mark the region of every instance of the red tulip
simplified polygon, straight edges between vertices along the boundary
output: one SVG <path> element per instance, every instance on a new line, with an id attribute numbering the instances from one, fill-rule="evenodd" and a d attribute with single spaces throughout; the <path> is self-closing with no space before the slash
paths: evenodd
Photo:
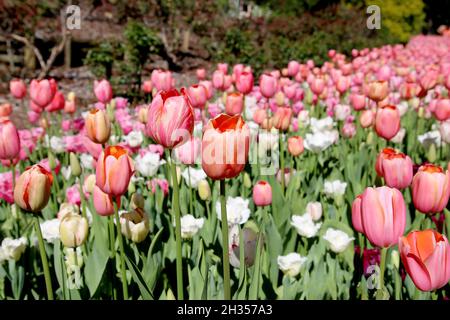
<path id="1" fill-rule="evenodd" d="M 5 117 L 9 117 L 9 116 L 12 112 L 12 108 L 11 104 L 7 103 L 0 105 L 0 118 Z"/>
<path id="2" fill-rule="evenodd" d="M 61 92 L 57 91 L 53 99 L 50 104 L 46 106 L 45 110 L 48 112 L 53 112 L 64 109 L 65 104 L 65 100 L 64 96 Z"/>
<path id="3" fill-rule="evenodd" d="M 205 129 L 202 141 L 202 168 L 209 177 L 216 180 L 220 180 L 237 176 L 244 168 L 248 158 L 250 133 L 248 128 L 243 119 L 240 115 L 230 116 L 226 114 L 221 114 L 209 121 Z"/>

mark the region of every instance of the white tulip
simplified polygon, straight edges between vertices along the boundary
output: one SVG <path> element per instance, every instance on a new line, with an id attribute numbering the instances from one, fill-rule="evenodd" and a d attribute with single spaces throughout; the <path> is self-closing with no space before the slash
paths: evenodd
<path id="1" fill-rule="evenodd" d="M 296 253 L 290 253 L 285 256 L 278 256 L 277 261 L 280 270 L 287 275 L 291 277 L 294 277 L 298 275 L 300 271 L 301 266 L 307 261 L 307 257 L 302 257 L 300 254 Z"/>
<path id="2" fill-rule="evenodd" d="M 340 230 L 335 229 L 331 228 L 328 228 L 324 236 L 323 237 L 325 240 L 329 242 L 331 250 L 336 253 L 340 253 L 343 252 L 354 239 L 353 237 L 349 237 L 346 233 Z"/>
<path id="3" fill-rule="evenodd" d="M 322 223 L 314 223 L 311 216 L 309 214 L 305 214 L 303 215 L 293 215 L 291 219 L 291 224 L 296 230 L 299 235 L 309 238 L 314 237 L 317 233 L 320 228 L 321 224 Z"/>

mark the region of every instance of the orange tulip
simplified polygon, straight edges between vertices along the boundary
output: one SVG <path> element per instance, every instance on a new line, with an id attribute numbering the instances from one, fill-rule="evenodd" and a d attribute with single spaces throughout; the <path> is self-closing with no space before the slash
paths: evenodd
<path id="1" fill-rule="evenodd" d="M 131 159 L 128 155 L 127 151 L 123 147 L 117 146 L 109 146 L 102 152 L 97 162 L 96 173 L 96 185 L 106 194 L 118 197 L 125 193 L 128 187 L 130 179 L 134 172 L 134 166 Z"/>
<path id="2" fill-rule="evenodd" d="M 92 109 L 88 114 L 86 121 L 86 129 L 87 135 L 91 141 L 95 142 L 93 143 L 103 144 L 107 142 L 110 136 L 111 128 L 111 124 L 107 113 L 103 110 L 96 109 Z"/>
<path id="3" fill-rule="evenodd" d="M 202 140 L 202 168 L 209 177 L 216 180 L 220 180 L 237 176 L 244 168 L 248 158 L 250 133 L 248 128 L 243 119 L 240 115 L 231 116 L 226 114 L 221 114 L 208 122 Z"/>

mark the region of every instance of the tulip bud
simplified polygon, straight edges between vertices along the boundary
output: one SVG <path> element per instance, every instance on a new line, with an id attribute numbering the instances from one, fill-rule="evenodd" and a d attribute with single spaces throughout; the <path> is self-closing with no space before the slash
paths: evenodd
<path id="1" fill-rule="evenodd" d="M 37 212 L 41 211 L 47 204 L 50 196 L 50 191 L 53 180 L 52 174 L 38 164 L 27 169 L 17 180 L 14 190 L 14 202 L 26 211 Z"/>
<path id="2" fill-rule="evenodd" d="M 70 164 L 71 172 L 73 176 L 77 177 L 81 175 L 81 167 L 79 161 L 77 157 L 74 153 L 71 152 L 70 155 Z"/>
<path id="3" fill-rule="evenodd" d="M 370 131 L 367 135 L 366 143 L 369 145 L 371 145 L 374 141 L 374 135 L 373 131 Z"/>
<path id="4" fill-rule="evenodd" d="M 437 153 L 436 146 L 433 142 L 432 145 L 431 143 L 427 152 L 427 157 L 428 161 L 432 163 L 436 161 L 437 157 Z"/>
<path id="5" fill-rule="evenodd" d="M 150 229 L 149 225 L 149 221 L 147 216 L 143 210 L 139 208 L 136 209 L 129 212 L 125 212 L 120 215 L 120 219 L 121 231 L 126 238 L 131 240 L 136 243 L 140 243 L 145 239 L 148 234 Z"/>
<path id="6" fill-rule="evenodd" d="M 253 200 L 256 206 L 266 206 L 271 204 L 272 202 L 272 190 L 271 186 L 268 182 L 264 181 L 258 181 L 256 185 L 254 186 L 253 191 Z"/>
<path id="7" fill-rule="evenodd" d="M 243 179 L 243 183 L 245 188 L 250 189 L 252 186 L 252 182 L 250 176 L 247 172 L 244 172 Z"/>
<path id="8" fill-rule="evenodd" d="M 141 123 L 145 124 L 147 123 L 148 115 L 148 107 L 144 106 L 139 109 L 138 115 L 138 119 Z"/>
<path id="9" fill-rule="evenodd" d="M 87 219 L 79 215 L 72 215 L 70 214 L 65 216 L 62 220 L 60 224 L 60 235 L 61 241 L 65 247 L 74 248 L 82 245 L 86 240 L 89 232 Z"/>
<path id="10" fill-rule="evenodd" d="M 134 194 L 136 191 L 136 187 L 134 183 L 130 180 L 130 183 L 129 181 L 127 192 L 130 194 Z"/>
<path id="11" fill-rule="evenodd" d="M 139 208 L 144 209 L 145 205 L 145 200 L 143 196 L 139 193 L 133 193 L 131 199 L 131 207 L 133 210 Z"/>
<path id="12" fill-rule="evenodd" d="M 95 142 L 93 143 L 103 144 L 107 142 L 110 136 L 111 129 L 111 125 L 110 120 L 112 118 L 106 115 L 104 110 L 94 109 L 89 112 L 85 122 L 87 135 L 91 141 Z"/>
<path id="13" fill-rule="evenodd" d="M 209 201 L 211 197 L 211 191 L 210 186 L 207 180 L 201 180 L 198 184 L 198 193 L 200 197 L 203 201 Z"/>
<path id="14" fill-rule="evenodd" d="M 74 102 L 73 101 L 75 100 L 76 96 L 74 92 L 72 91 L 70 92 L 69 92 L 67 96 L 67 100 Z"/>
<path id="15" fill-rule="evenodd" d="M 76 205 L 69 203 L 66 202 L 61 204 L 59 212 L 57 214 L 57 218 L 61 221 L 65 216 L 70 215 L 79 215 L 79 207 Z"/>
<path id="16" fill-rule="evenodd" d="M 393 266 L 398 270 L 399 268 L 399 260 L 400 262 L 399 252 L 396 250 L 392 250 L 391 255 L 391 261 Z"/>
<path id="17" fill-rule="evenodd" d="M 425 111 L 423 107 L 420 107 L 418 110 L 418 117 L 420 118 L 424 118 L 425 114 Z"/>
<path id="18" fill-rule="evenodd" d="M 94 189 L 96 182 L 96 178 L 95 174 L 91 174 L 85 178 L 83 186 L 84 192 L 91 193 L 95 190 Z"/>
<path id="19" fill-rule="evenodd" d="M 313 220 L 314 221 L 319 221 L 322 215 L 322 206 L 320 202 L 309 202 L 306 207 L 306 212 L 310 215 Z"/>

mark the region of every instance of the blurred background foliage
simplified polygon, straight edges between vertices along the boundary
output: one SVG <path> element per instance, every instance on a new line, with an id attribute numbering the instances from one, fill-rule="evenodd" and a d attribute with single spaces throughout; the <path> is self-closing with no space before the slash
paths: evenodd
<path id="1" fill-rule="evenodd" d="M 143 75 L 147 75 L 154 68 L 164 68 L 184 72 L 209 65 L 220 61 L 250 64 L 258 75 L 265 68 L 280 68 L 285 66 L 289 60 L 296 59 L 302 61 L 313 58 L 317 65 L 326 60 L 328 49 L 334 49 L 347 54 L 354 48 L 359 49 L 394 43 L 406 43 L 412 35 L 422 33 L 435 33 L 440 24 L 450 25 L 450 0 L 256 0 L 252 1 L 220 0 L 71 0 L 72 4 L 80 5 L 85 25 L 90 24 L 79 32 L 72 32 L 73 50 L 77 49 L 73 66 L 88 65 L 95 76 L 108 78 L 118 85 L 125 84 L 131 85 L 132 92 L 138 89 Z M 5 0 L 0 2 L 0 26 L 3 31 L 12 30 L 27 36 L 45 51 L 48 41 L 56 42 L 55 30 L 60 30 L 60 19 L 55 19 L 68 1 L 58 0 L 42 1 L 36 0 Z M 365 24 L 369 15 L 366 11 L 367 7 L 374 4 L 381 8 L 381 30 L 369 30 Z M 39 39 L 46 31 L 50 36 L 43 40 Z"/>

